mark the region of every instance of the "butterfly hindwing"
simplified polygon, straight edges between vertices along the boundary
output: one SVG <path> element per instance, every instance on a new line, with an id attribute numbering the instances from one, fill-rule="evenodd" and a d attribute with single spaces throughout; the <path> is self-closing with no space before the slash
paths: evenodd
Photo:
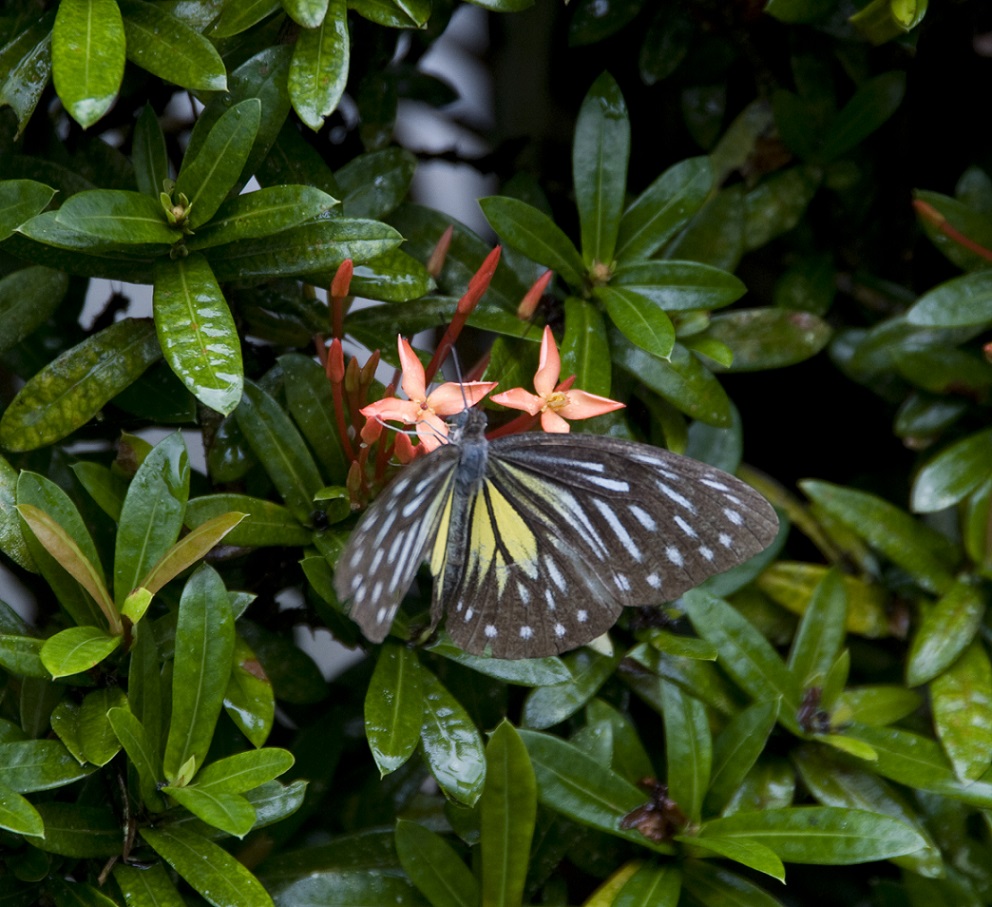
<path id="1" fill-rule="evenodd" d="M 381 642 L 386 637 L 400 603 L 437 535 L 446 510 L 451 504 L 453 480 L 458 463 L 459 450 L 453 445 L 440 448 L 427 457 L 414 461 L 384 490 L 364 514 L 337 563 L 334 576 L 335 589 L 340 599 L 351 602 L 349 614 L 370 641 Z"/>

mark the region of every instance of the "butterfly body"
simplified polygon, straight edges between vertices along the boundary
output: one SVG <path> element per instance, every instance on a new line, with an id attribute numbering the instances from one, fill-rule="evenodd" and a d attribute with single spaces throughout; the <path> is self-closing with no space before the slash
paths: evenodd
<path id="1" fill-rule="evenodd" d="M 530 433 L 485 440 L 486 415 L 472 409 L 458 416 L 449 443 L 411 463 L 365 512 L 336 566 L 335 586 L 341 600 L 351 601 L 351 615 L 371 641 L 383 640 L 421 562 L 428 559 L 435 579 L 431 611 L 432 627 L 446 614 L 446 628 L 453 641 L 467 652 L 507 658 L 540 657 L 567 651 L 597 638 L 614 624 L 624 606 L 651 605 L 674 599 L 712 575 L 733 567 L 764 549 L 774 538 L 778 523 L 773 509 L 758 493 L 739 480 L 705 464 L 647 445 L 594 435 Z"/>

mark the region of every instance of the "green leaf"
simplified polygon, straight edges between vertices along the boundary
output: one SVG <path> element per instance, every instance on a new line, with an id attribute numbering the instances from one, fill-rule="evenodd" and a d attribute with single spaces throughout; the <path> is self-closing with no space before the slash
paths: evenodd
<path id="1" fill-rule="evenodd" d="M 56 91 L 69 114 L 85 129 L 97 122 L 111 107 L 119 90 L 124 71 L 125 57 L 125 34 L 120 11 L 115 0 L 66 0 L 59 4 L 52 34 L 52 70 Z"/>
<path id="2" fill-rule="evenodd" d="M 40 654 L 42 662 L 53 677 L 57 678 L 87 671 L 103 661 L 119 647 L 121 640 L 120 635 L 110 635 L 96 627 L 83 626 L 69 628 L 56 634 L 45 641 Z"/>
<path id="3" fill-rule="evenodd" d="M 677 840 L 731 859 L 759 872 L 764 873 L 784 883 L 785 871 L 782 862 L 773 850 L 757 841 L 714 835 L 701 836 L 680 834 L 676 836 Z"/>
<path id="4" fill-rule="evenodd" d="M 793 641 L 788 660 L 788 668 L 799 685 L 803 688 L 819 685 L 840 654 L 844 639 L 847 621 L 848 601 L 841 574 L 836 568 L 826 574 L 813 591 Z"/>
<path id="5" fill-rule="evenodd" d="M 87 422 L 118 393 L 139 377 L 161 354 L 151 321 L 144 319 L 124 319 L 89 337 L 45 366 L 29 380 L 6 409 L 0 422 L 0 444 L 12 451 L 32 450 L 60 440 Z"/>
<path id="6" fill-rule="evenodd" d="M 233 512 L 242 515 L 244 524 L 233 529 L 226 536 L 227 544 L 251 547 L 274 546 L 287 547 L 307 545 L 312 541 L 313 530 L 300 524 L 288 509 L 272 502 L 239 494 L 217 494 L 197 498 L 190 502 L 186 515 L 186 524 L 191 527 L 197 527 Z"/>
<path id="7" fill-rule="evenodd" d="M 349 33 L 347 21 L 347 5 L 345 0 L 329 0 L 325 17 L 314 27 L 306 27 L 300 33 L 295 46 L 289 72 L 289 91 L 294 109 L 302 121 L 315 132 L 321 128 L 326 117 L 333 113 L 341 99 L 348 79 L 350 52 Z"/>
<path id="8" fill-rule="evenodd" d="M 181 597 L 176 632 L 172 693 L 173 705 L 163 767 L 166 778 L 174 782 L 189 759 L 195 760 L 194 773 L 204 763 L 231 673 L 234 644 L 234 622 L 224 582 L 212 568 L 203 565 L 187 581 Z"/>
<path id="9" fill-rule="evenodd" d="M 853 149 L 892 116 L 901 104 L 905 92 L 906 76 L 904 72 L 891 71 L 867 80 L 860 85 L 851 99 L 838 114 L 830 125 L 827 138 L 820 153 L 821 161 L 831 161 Z"/>
<path id="10" fill-rule="evenodd" d="M 416 654 L 405 646 L 387 642 L 380 650 L 365 698 L 364 715 L 366 736 L 381 777 L 396 770 L 409 759 L 417 745 L 424 719 L 424 707 L 422 673 Z"/>
<path id="11" fill-rule="evenodd" d="M 987 213 L 957 199 L 934 192 L 916 190 L 913 194 L 917 202 L 936 210 L 936 217 L 932 212 L 917 208 L 917 221 L 936 248 L 955 265 L 967 272 L 980 271 L 987 266 L 987 258 L 962 244 L 943 230 L 947 225 L 987 250 L 992 244 L 992 222 Z M 984 323 L 983 313 L 988 312 L 987 282 L 983 280 L 972 283 L 961 277 L 941 284 L 921 297 L 905 314 L 911 323 L 918 323 L 917 318 L 927 321 L 932 318 L 940 321 L 960 318 L 970 324 L 973 317 Z M 963 288 L 970 283 L 975 292 L 973 305 L 957 293 L 958 280 Z M 921 305 L 923 299 L 929 300 L 926 304 Z M 976 273 L 965 277 L 978 277 Z M 950 292 L 945 297 L 945 288 Z"/>
<path id="12" fill-rule="evenodd" d="M 586 268 L 581 257 L 572 242 L 551 218 L 536 208 L 514 198 L 494 196 L 479 200 L 483 213 L 493 229 L 505 243 L 535 261 L 557 272 L 568 284 L 577 289 L 582 287 Z"/>
<path id="13" fill-rule="evenodd" d="M 101 608 L 112 633 L 119 635 L 122 626 L 105 584 L 99 560 L 91 560 L 84 549 L 92 549 L 92 542 L 85 544 L 89 539 L 84 528 L 84 546 L 78 543 L 70 528 L 63 526 L 51 515 L 37 506 L 25 503 L 17 505 L 17 510 L 38 541 L 53 559 L 57 561 L 91 596 Z"/>
<path id="14" fill-rule="evenodd" d="M 274 720 L 275 702 L 272 684 L 254 653 L 244 640 L 239 636 L 235 643 L 233 668 L 224 699 L 224 708 L 231 719 L 254 746 L 261 747 L 269 736 Z"/>
<path id="15" fill-rule="evenodd" d="M 576 124 L 572 155 L 573 179 L 581 229 L 581 244 L 584 261 L 590 266 L 598 262 L 608 265 L 613 261 L 621 215 L 625 199 L 627 168 L 630 152 L 630 124 L 623 96 L 618 85 L 609 73 L 603 72 L 592 85 L 582 104 Z"/>
<path id="16" fill-rule="evenodd" d="M 233 411 L 240 401 L 243 387 L 243 375 L 240 340 L 231 312 L 208 262 L 198 253 L 185 258 L 159 261 L 155 268 L 154 305 L 155 323 L 159 341 L 171 368 L 191 392 L 205 405 L 225 415 Z"/>
<path id="17" fill-rule="evenodd" d="M 106 715 L 113 731 L 138 774 L 139 788 L 143 804 L 152 811 L 160 811 L 164 805 L 158 790 L 158 782 L 162 779 L 161 762 L 158 751 L 153 745 L 141 721 L 127 708 L 110 708 Z"/>
<path id="18" fill-rule="evenodd" d="M 206 791 L 194 785 L 187 787 L 165 786 L 162 791 L 206 824 L 240 838 L 249 832 L 257 819 L 254 808 L 242 795 L 210 789 Z"/>
<path id="19" fill-rule="evenodd" d="M 27 179 L 12 179 L 0 181 L 0 241 L 7 239 L 21 224 L 40 213 L 46 208 L 56 194 L 56 190 L 42 183 Z M 0 301 L 5 298 L 0 293 Z M 0 281 L 0 288 L 5 285 Z"/>
<path id="20" fill-rule="evenodd" d="M 683 311 L 718 308 L 731 304 L 745 294 L 747 288 L 737 277 L 721 269 L 694 262 L 679 261 L 632 260 L 617 267 L 610 280 L 611 288 L 624 288 L 646 298 L 665 311 Z"/>
<path id="21" fill-rule="evenodd" d="M 170 177 L 169 160 L 163 132 L 152 105 L 148 103 L 143 108 L 136 121 L 132 135 L 132 161 L 134 166 L 136 182 L 140 191 L 148 196 L 158 199 L 163 189 L 163 181 Z"/>
<path id="22" fill-rule="evenodd" d="M 126 39 L 127 59 L 163 80 L 193 91 L 223 91 L 227 89 L 226 69 L 221 56 L 209 40 L 179 18 L 163 10 L 159 4 L 134 0 L 119 0 Z"/>
<path id="23" fill-rule="evenodd" d="M 0 744 L 0 785 L 21 794 L 58 788 L 68 785 L 90 774 L 92 767 L 80 765 L 60 741 L 48 739 L 16 741 Z"/>
<path id="24" fill-rule="evenodd" d="M 42 818 L 28 800 L 6 786 L 0 785 L 0 828 L 18 834 L 33 837 L 44 837 L 44 826 Z"/>
<path id="25" fill-rule="evenodd" d="M 178 175 L 175 188 L 176 196 L 183 193 L 189 201 L 189 224 L 193 229 L 211 220 L 225 198 L 238 181 L 258 132 L 261 114 L 261 104 L 258 98 L 249 98 L 234 105 L 218 119 L 192 157 L 189 150 Z"/>
<path id="26" fill-rule="evenodd" d="M 181 234 L 168 224 L 160 202 L 142 193 L 119 190 L 100 190 L 83 191 L 67 199 L 57 211 L 56 222 L 67 229 L 93 237 L 108 244 L 136 245 L 149 244 L 171 245 L 181 238 Z"/>
<path id="27" fill-rule="evenodd" d="M 40 652 L 44 642 L 43 640 L 25 636 L 0 634 L 0 667 L 11 673 L 23 676 L 47 679 L 51 677 L 40 658 Z"/>
<path id="28" fill-rule="evenodd" d="M 907 658 L 906 671 L 907 685 L 917 686 L 935 678 L 950 666 L 971 643 L 981 625 L 986 609 L 985 598 L 979 587 L 964 578 L 954 582 L 937 603 L 926 611 L 912 641 Z"/>
<path id="29" fill-rule="evenodd" d="M 213 25 L 210 33 L 213 38 L 225 38 L 240 34 L 281 8 L 281 0 L 249 0 L 234 4 L 225 4 L 220 16 Z"/>
<path id="30" fill-rule="evenodd" d="M 706 709 L 701 701 L 682 691 L 676 684 L 666 683 L 660 687 L 664 719 L 668 796 L 676 802 L 690 821 L 696 824 L 700 820 L 703 798 L 709 786 L 713 757 L 713 743 Z"/>
<path id="31" fill-rule="evenodd" d="M 992 764 L 992 669 L 987 652 L 981 643 L 975 639 L 949 669 L 932 681 L 931 688 L 931 701 L 936 732 L 957 776 L 963 781 L 973 781 L 983 776 Z"/>
<path id="32" fill-rule="evenodd" d="M 779 701 L 755 702 L 742 711 L 730 721 L 715 740 L 712 757 L 712 766 L 709 787 L 705 794 L 705 814 L 718 814 L 722 812 L 761 754 L 778 717 Z"/>
<path id="33" fill-rule="evenodd" d="M 108 719 L 108 711 L 127 704 L 124 692 L 117 688 L 105 688 L 92 691 L 83 700 L 79 714 L 79 737 L 83 754 L 87 762 L 99 766 L 106 765 L 119 751 L 121 746 Z"/>
<path id="34" fill-rule="evenodd" d="M 278 777 L 291 768 L 295 761 L 293 755 L 287 750 L 273 747 L 252 751 L 242 752 L 210 763 L 202 768 L 197 777 L 194 787 L 202 791 L 208 790 L 218 793 L 242 793 L 258 787 Z"/>
<path id="35" fill-rule="evenodd" d="M 751 623 L 725 601 L 698 590 L 693 590 L 682 597 L 682 603 L 697 633 L 718 649 L 720 666 L 756 701 L 782 699 L 781 722 L 794 731 L 799 730 L 795 718 L 799 705 L 798 685 L 771 645 Z"/>
<path id="36" fill-rule="evenodd" d="M 258 881 L 245 866 L 224 850 L 203 836 L 182 827 L 174 825 L 157 829 L 143 828 L 140 832 L 142 838 L 184 879 L 211 904 L 218 907 L 272 907 L 272 900 Z"/>
<path id="37" fill-rule="evenodd" d="M 600 287 L 595 290 L 595 294 L 604 304 L 611 321 L 629 341 L 657 358 L 667 360 L 671 355 L 675 341 L 675 330 L 670 318 L 652 300 L 628 288 Z"/>
<path id="38" fill-rule="evenodd" d="M 140 869 L 117 861 L 113 869 L 114 880 L 120 888 L 128 905 L 149 905 L 149 907 L 186 907 L 186 903 L 176 890 L 163 863 L 157 862 Z"/>
<path id="39" fill-rule="evenodd" d="M 417 888 L 429 901 L 432 907 L 477 907 L 480 902 L 479 886 L 471 871 L 467 868 L 453 848 L 439 835 L 414 822 L 401 819 L 396 823 L 395 840 L 396 852 L 404 871 Z"/>
<path id="40" fill-rule="evenodd" d="M 940 451 L 925 464 L 917 474 L 913 483 L 911 506 L 913 511 L 926 513 L 939 511 L 957 504 L 986 481 L 992 473 L 992 429 L 986 429 L 961 439 Z"/>
<path id="41" fill-rule="evenodd" d="M 265 237 L 310 221 L 329 211 L 338 201 L 315 187 L 290 185 L 281 185 L 264 188 L 237 196 L 222 203 L 213 218 L 185 243 L 189 249 L 196 250 L 241 240 Z"/>
<path id="42" fill-rule="evenodd" d="M 540 686 L 529 693 L 524 704 L 523 723 L 532 729 L 543 729 L 551 727 L 569 718 L 594 697 L 602 686 L 612 676 L 620 661 L 622 655 L 606 656 L 585 648 L 569 654 L 562 659 L 570 674 L 570 680 L 552 685 Z"/>
<path id="43" fill-rule="evenodd" d="M 620 222 L 615 257 L 620 262 L 630 262 L 648 258 L 661 248 L 700 210 L 711 190 L 713 183 L 712 168 L 708 157 L 698 157 L 682 161 L 662 173 L 625 211 Z"/>
<path id="44" fill-rule="evenodd" d="M 828 323 L 815 314 L 776 308 L 751 309 L 715 314 L 706 331 L 706 338 L 726 344 L 733 352 L 733 365 L 729 370 L 736 372 L 779 368 L 805 361 L 820 352 L 831 339 L 832 331 Z"/>
<path id="45" fill-rule="evenodd" d="M 248 380 L 240 405 L 236 412 L 239 425 L 253 451 L 265 469 L 286 505 L 301 523 L 307 523 L 313 510 L 313 500 L 324 484 L 314 462 L 297 430 L 283 409 L 263 390 Z"/>
<path id="46" fill-rule="evenodd" d="M 10 106 L 17 119 L 17 130 L 14 139 L 20 139 L 36 107 L 49 84 L 51 71 L 51 35 L 56 9 L 50 10 L 21 29 L 0 51 L 0 73 L 6 73 L 6 77 L 0 77 L 0 106 Z"/>
<path id="47" fill-rule="evenodd" d="M 479 804 L 482 895 L 481 907 L 511 907 L 522 903 L 537 810 L 537 788 L 535 776 L 527 750 L 515 729 L 504 719 L 494 731 L 486 748 L 486 782 Z"/>
<path id="48" fill-rule="evenodd" d="M 88 461 L 81 461 L 71 465 L 73 473 L 82 486 L 104 512 L 115 522 L 119 521 L 121 512 L 129 483 L 125 477 L 102 465 Z"/>
<path id="49" fill-rule="evenodd" d="M 251 284 L 277 277 L 290 277 L 333 273 L 345 259 L 351 259 L 357 264 L 369 261 L 392 250 L 403 241 L 397 230 L 377 221 L 338 217 L 320 220 L 282 231 L 275 235 L 254 239 L 241 240 L 208 250 L 208 256 L 217 279 L 222 282 L 239 281 Z"/>
<path id="50" fill-rule="evenodd" d="M 536 731 L 521 730 L 519 734 L 528 750 L 537 781 L 539 799 L 542 804 L 582 824 L 664 853 L 672 852 L 668 845 L 654 845 L 637 831 L 621 829 L 620 823 L 624 816 L 645 802 L 646 794 L 601 763 L 560 738 Z"/>
<path id="51" fill-rule="evenodd" d="M 743 237 L 746 251 L 752 251 L 763 246 L 792 229 L 799 223 L 820 184 L 821 174 L 817 168 L 801 166 L 778 172 L 763 181 L 744 196 L 745 219 Z"/>
<path id="52" fill-rule="evenodd" d="M 22 529 L 22 521 L 16 509 L 16 492 L 18 480 L 18 472 L 0 455 L 0 549 L 13 561 L 26 570 L 38 573 L 38 568 L 34 562 Z"/>
<path id="53" fill-rule="evenodd" d="M 918 709 L 921 703 L 921 697 L 917 693 L 902 686 L 890 685 L 849 687 L 839 694 L 831 705 L 833 712 L 832 720 L 835 725 L 842 725 L 851 720 L 864 724 L 877 725 L 892 724 L 910 715 Z"/>
<path id="54" fill-rule="evenodd" d="M 677 907 L 681 891 L 681 872 L 675 864 L 654 865 L 646 862 L 624 884 L 613 903 L 613 907 L 643 907 L 648 904 L 654 907 Z"/>
<path id="55" fill-rule="evenodd" d="M 318 27 L 322 22 L 328 10 L 328 0 L 284 0 L 283 5 L 290 18 L 302 27 L 310 29 Z"/>
<path id="56" fill-rule="evenodd" d="M 469 655 L 455 645 L 440 630 L 438 641 L 429 646 L 429 651 L 469 668 L 477 673 L 492 677 L 505 683 L 533 687 L 559 684 L 569 681 L 571 674 L 563 661 L 557 656 L 533 659 L 504 660 L 483 656 Z"/>
<path id="57" fill-rule="evenodd" d="M 407 195 L 417 166 L 416 157 L 406 149 L 394 146 L 358 155 L 336 171 L 335 176 L 342 193 L 342 206 L 346 216 L 364 218 L 382 218 L 395 209 Z"/>
<path id="58" fill-rule="evenodd" d="M 906 571 L 926 590 L 939 593 L 946 591 L 952 583 L 951 571 L 959 557 L 958 549 L 941 533 L 917 521 L 901 510 L 872 494 L 819 481 L 806 480 L 800 483 L 801 488 L 822 510 L 862 538 L 870 545 Z"/>
<path id="59" fill-rule="evenodd" d="M 983 328 L 992 323 L 992 271 L 977 271 L 942 283 L 920 297 L 906 313 L 906 320 L 909 324 L 921 327 L 942 328 L 974 327 Z"/>
<path id="60" fill-rule="evenodd" d="M 106 859 L 120 854 L 121 842 L 121 825 L 109 808 L 54 802 L 37 803 L 37 809 L 45 825 L 45 837 L 32 843 L 35 847 L 46 852 L 81 859 Z"/>
<path id="61" fill-rule="evenodd" d="M 590 393 L 609 397 L 612 380 L 610 354 L 605 321 L 600 311 L 591 301 L 574 296 L 568 296 L 565 301 L 565 333 L 560 348 L 563 376 L 576 375 L 576 386 Z"/>
<path id="62" fill-rule="evenodd" d="M 704 823 L 698 837 L 738 838 L 763 844 L 785 861 L 826 865 L 848 865 L 885 859 L 911 853 L 925 846 L 926 842 L 915 830 L 897 819 L 863 810 L 828 807 L 796 807 L 780 809 L 768 809 L 761 812 L 741 812 Z"/>
<path id="63" fill-rule="evenodd" d="M 116 540 L 114 567 L 114 587 L 116 604 L 120 607 L 130 592 L 138 587 L 149 570 L 159 562 L 178 539 L 181 530 L 189 492 L 190 472 L 188 454 L 181 434 L 173 433 L 164 439 L 147 455 L 131 481 L 122 507 Z"/>
<path id="64" fill-rule="evenodd" d="M 420 670 L 424 694 L 424 710 L 421 739 L 427 764 L 442 790 L 447 796 L 460 803 L 470 806 L 474 805 L 482 793 L 486 769 L 484 748 L 477 729 L 465 709 L 430 671 Z"/>
<path id="65" fill-rule="evenodd" d="M 654 770 L 651 761 L 638 735 L 637 728 L 629 717 L 611 706 L 601 699 L 596 699 L 589 703 L 586 711 L 587 727 L 597 733 L 601 730 L 609 729 L 609 736 L 612 740 L 611 768 L 623 777 L 632 782 L 654 775 Z"/>
<path id="66" fill-rule="evenodd" d="M 86 760 L 83 754 L 79 731 L 79 723 L 81 708 L 80 703 L 63 698 L 56 703 L 49 716 L 49 721 L 52 730 L 79 763 L 84 764 Z"/>

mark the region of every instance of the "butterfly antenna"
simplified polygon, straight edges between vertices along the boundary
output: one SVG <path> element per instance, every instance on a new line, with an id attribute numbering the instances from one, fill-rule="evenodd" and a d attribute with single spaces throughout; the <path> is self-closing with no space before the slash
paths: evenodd
<path id="1" fill-rule="evenodd" d="M 463 412 L 471 408 L 464 390 L 464 380 L 460 365 L 459 359 L 456 351 L 453 347 L 451 350 L 451 359 L 455 370 L 457 382 L 461 391 L 463 402 Z"/>

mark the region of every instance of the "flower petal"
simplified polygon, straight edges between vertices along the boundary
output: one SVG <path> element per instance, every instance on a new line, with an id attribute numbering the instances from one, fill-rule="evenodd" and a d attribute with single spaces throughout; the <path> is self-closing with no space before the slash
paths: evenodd
<path id="1" fill-rule="evenodd" d="M 560 356 L 550 327 L 545 326 L 544 333 L 542 339 L 539 366 L 534 379 L 534 388 L 540 396 L 547 396 L 553 392 L 558 381 L 561 368 Z"/>
<path id="2" fill-rule="evenodd" d="M 414 424 L 420 417 L 421 410 L 419 404 L 411 400 L 405 400 L 394 397 L 386 397 L 365 406 L 359 411 L 369 419 L 375 419 L 381 421 L 399 421 L 405 424 Z"/>
<path id="3" fill-rule="evenodd" d="M 515 388 L 493 396 L 491 400 L 500 405 L 513 409 L 521 410 L 533 416 L 540 412 L 545 403 L 544 398 L 533 394 L 521 388 Z"/>
<path id="4" fill-rule="evenodd" d="M 400 335 L 398 341 L 398 349 L 402 370 L 401 387 L 411 401 L 422 401 L 427 398 L 424 367 L 417 357 L 408 341 Z"/>
<path id="5" fill-rule="evenodd" d="M 567 419 L 585 419 L 617 410 L 626 407 L 624 403 L 616 401 L 580 390 L 571 390 L 567 392 L 568 402 L 557 410 L 557 413 Z"/>
<path id="6" fill-rule="evenodd" d="M 474 405 L 482 399 L 490 390 L 496 386 L 497 382 L 468 382 L 461 384 L 454 382 L 447 382 L 430 393 L 426 400 L 426 406 L 433 412 L 440 416 L 454 415 Z"/>
<path id="7" fill-rule="evenodd" d="M 416 425 L 416 431 L 425 450 L 430 451 L 435 449 L 445 442 L 448 432 L 448 425 L 435 414 L 425 411 Z"/>
<path id="8" fill-rule="evenodd" d="M 550 433 L 570 433 L 570 426 L 567 421 L 556 413 L 550 410 L 545 410 L 541 416 L 541 422 L 543 430 Z"/>

